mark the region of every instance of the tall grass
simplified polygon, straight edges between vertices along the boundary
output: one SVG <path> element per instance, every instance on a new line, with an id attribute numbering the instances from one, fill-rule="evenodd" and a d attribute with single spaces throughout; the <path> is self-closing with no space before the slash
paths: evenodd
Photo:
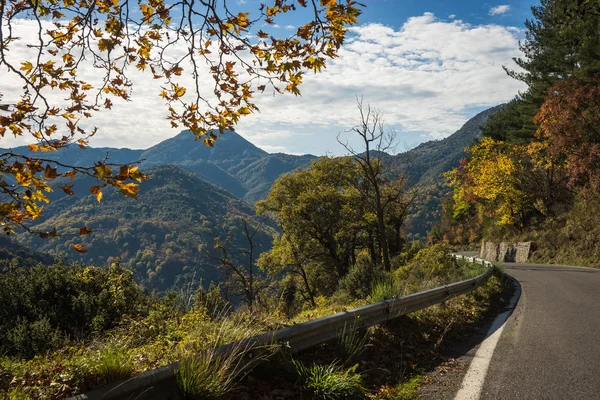
<path id="1" fill-rule="evenodd" d="M 131 377 L 134 371 L 134 367 L 131 359 L 125 347 L 112 344 L 108 344 L 99 351 L 95 369 L 98 376 L 101 380 L 107 383 L 114 382 Z"/>
<path id="2" fill-rule="evenodd" d="M 266 345 L 258 345 L 254 342 L 243 339 L 253 336 L 258 333 L 246 325 L 232 323 L 229 319 L 222 322 L 212 336 L 210 347 L 197 353 L 189 351 L 183 355 L 179 366 L 175 372 L 176 380 L 183 399 L 217 399 L 234 390 L 239 382 L 259 363 L 266 360 L 275 352 L 276 346 Z M 225 346 L 221 346 L 226 343 L 231 343 Z"/>
<path id="3" fill-rule="evenodd" d="M 355 321 L 353 324 L 345 325 L 342 331 L 338 335 L 336 342 L 336 351 L 343 360 L 344 364 L 348 364 L 357 359 L 369 345 L 369 337 L 368 332 L 360 332 L 358 328 L 358 321 Z"/>
<path id="4" fill-rule="evenodd" d="M 320 365 L 314 364 L 308 367 L 298 360 L 292 360 L 294 366 L 303 383 L 303 387 L 307 390 L 311 392 L 314 398 L 326 400 L 349 399 L 359 399 L 364 398 L 363 392 L 365 391 L 362 381 L 362 377 L 356 371 L 358 364 L 346 369 L 334 362 L 326 365 Z"/>

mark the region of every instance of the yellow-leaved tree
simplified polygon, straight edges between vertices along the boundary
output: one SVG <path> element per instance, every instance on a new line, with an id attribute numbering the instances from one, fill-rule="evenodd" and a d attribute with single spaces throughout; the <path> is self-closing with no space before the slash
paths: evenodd
<path id="1" fill-rule="evenodd" d="M 0 139 L 10 136 L 29 138 L 32 155 L 24 156 L 7 150 L 0 153 L 0 225 L 7 234 L 21 228 L 45 237 L 56 236 L 57 232 L 32 232 L 28 226 L 29 221 L 38 218 L 53 188 L 52 181 L 60 176 L 73 178 L 77 173 L 95 177 L 99 182 L 89 188 L 100 202 L 103 189 L 108 185 L 116 187 L 125 195 L 135 198 L 139 189 L 137 184 L 146 178 L 136 165 L 115 165 L 104 159 L 83 167 L 63 164 L 43 154 L 74 145 L 86 148 L 89 138 L 99 130 L 86 121 L 97 113 L 117 106 L 113 99 L 129 100 L 133 87 L 131 71 L 139 70 L 161 83 L 157 95 L 164 99 L 166 106 L 165 115 L 174 127 L 187 128 L 207 145 L 212 145 L 220 132 L 233 129 L 241 118 L 258 110 L 254 100 L 255 93 L 267 90 L 298 95 L 305 72 L 322 70 L 327 59 L 335 57 L 350 26 L 357 23 L 361 5 L 352 0 L 266 0 L 252 11 L 233 11 L 225 0 L 4 0 L 0 7 L 0 82 L 11 82 L 17 89 L 3 92 L 0 84 Z M 304 21 L 288 37 L 278 37 L 272 30 L 279 19 L 286 18 L 291 12 Z M 26 47 L 30 53 L 26 59 L 18 58 L 11 49 Z M 85 63 L 93 65 L 94 75 L 83 74 L 80 70 Z M 72 185 L 68 184 L 59 187 L 69 195 L 73 195 Z M 35 35 L 21 35 L 23 29 L 35 29 Z M 79 233 L 90 233 L 84 226 Z M 206 85 L 206 76 L 213 83 Z"/>
<path id="2" fill-rule="evenodd" d="M 480 142 L 468 149 L 470 156 L 468 162 L 464 160 L 459 167 L 445 174 L 454 190 L 454 216 L 458 217 L 474 206 L 479 207 L 479 211 L 488 216 L 497 218 L 500 225 L 522 225 L 530 210 L 534 208 L 535 199 L 526 189 L 527 176 L 530 166 L 526 158 L 527 151 L 526 147 L 509 145 L 503 142 L 499 142 L 485 136 Z"/>

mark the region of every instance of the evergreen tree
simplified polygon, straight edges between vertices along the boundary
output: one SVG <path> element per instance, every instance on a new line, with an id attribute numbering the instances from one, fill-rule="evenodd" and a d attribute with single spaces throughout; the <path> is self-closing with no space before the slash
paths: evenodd
<path id="1" fill-rule="evenodd" d="M 550 87 L 559 80 L 574 77 L 585 82 L 600 72 L 600 0 L 541 0 L 541 5 L 532 7 L 534 19 L 525 21 L 527 30 L 525 42 L 520 45 L 524 58 L 514 58 L 515 62 L 523 71 L 517 71 L 504 67 L 510 76 L 528 84 L 528 89 L 512 101 L 500 112 L 491 117 L 482 131 L 483 135 L 511 143 L 522 144 L 533 140 L 537 127 L 532 118 L 538 113 Z"/>

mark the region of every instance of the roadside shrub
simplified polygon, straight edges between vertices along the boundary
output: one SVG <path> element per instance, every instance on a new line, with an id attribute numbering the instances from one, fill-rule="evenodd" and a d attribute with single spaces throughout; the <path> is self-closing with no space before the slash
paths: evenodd
<path id="1" fill-rule="evenodd" d="M 359 299 L 365 299 L 370 293 L 375 283 L 383 279 L 385 274 L 382 267 L 373 263 L 369 256 L 362 254 L 358 256 L 355 264 L 351 266 L 346 276 L 340 280 L 339 289 L 349 294 L 352 298 Z"/>
<path id="2" fill-rule="evenodd" d="M 407 265 L 418 253 L 420 251 L 424 248 L 423 242 L 416 240 L 407 245 L 406 245 L 403 251 L 399 254 L 392 258 L 391 262 L 392 268 L 398 268 Z"/>
<path id="3" fill-rule="evenodd" d="M 297 360 L 292 361 L 297 373 L 301 379 L 303 386 L 307 391 L 311 392 L 314 398 L 326 400 L 351 399 L 363 399 L 365 388 L 363 387 L 361 374 L 356 373 L 359 364 L 357 364 L 347 369 L 345 369 L 335 362 L 327 365 L 320 365 L 314 364 L 310 367 L 305 366 L 303 363 Z"/>
<path id="4" fill-rule="evenodd" d="M 368 298 L 369 302 L 374 303 L 396 298 L 402 296 L 402 291 L 396 283 L 392 276 L 388 275 L 380 281 L 375 284 L 371 290 L 370 294 Z"/>
<path id="5" fill-rule="evenodd" d="M 444 243 L 425 248 L 419 251 L 412 260 L 412 261 L 405 266 L 398 269 L 394 272 L 394 277 L 398 282 L 402 282 L 405 287 L 405 292 L 434 287 L 441 284 L 451 283 L 464 278 L 465 264 L 458 261 L 450 255 L 450 248 Z"/>

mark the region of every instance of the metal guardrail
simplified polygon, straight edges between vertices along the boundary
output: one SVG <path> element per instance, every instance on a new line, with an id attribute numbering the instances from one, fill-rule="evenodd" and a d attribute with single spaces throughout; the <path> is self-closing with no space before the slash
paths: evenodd
<path id="1" fill-rule="evenodd" d="M 380 302 L 291 326 L 250 338 L 245 340 L 258 344 L 285 343 L 293 353 L 307 349 L 336 338 L 348 325 L 356 329 L 365 328 L 383 323 L 409 313 L 437 304 L 442 303 L 453 297 L 470 292 L 485 282 L 492 272 L 492 263 L 475 257 L 470 257 L 453 254 L 455 258 L 474 263 L 480 263 L 487 266 L 488 270 L 477 277 L 452 284 L 394 299 Z M 98 399 L 107 400 L 127 398 L 134 393 L 141 393 L 147 388 L 163 384 L 172 379 L 179 364 L 177 362 L 154 370 L 145 372 L 126 381 L 111 385 L 83 394 L 72 397 L 67 400 L 94 400 Z"/>

